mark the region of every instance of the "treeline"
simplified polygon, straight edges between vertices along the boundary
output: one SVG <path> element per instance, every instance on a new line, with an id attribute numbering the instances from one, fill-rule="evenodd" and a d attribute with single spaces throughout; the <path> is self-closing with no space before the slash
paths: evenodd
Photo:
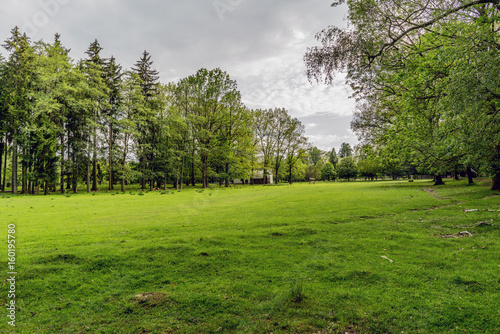
<path id="1" fill-rule="evenodd" d="M 305 177 L 299 166 L 303 167 L 310 145 L 304 135 L 304 126 L 284 109 L 250 110 L 242 103 L 236 82 L 220 69 L 208 70 L 202 69 L 176 83 L 162 84 L 146 50 L 131 70 L 124 70 L 114 57 L 105 58 L 97 40 L 91 43 L 84 59 L 74 61 L 56 33 L 53 43 L 33 42 L 15 27 L 4 45 L 9 55 L 5 58 L 0 56 L 0 189 L 31 194 L 43 191 L 77 192 L 79 185 L 86 185 L 87 192 L 96 191 L 102 187 L 109 189 L 120 188 L 123 192 L 126 184 L 140 183 L 143 189 L 165 189 L 168 183 L 181 190 L 183 185 L 201 183 L 204 188 L 212 182 L 228 185 L 234 179 L 250 179 L 256 171 L 263 170 L 289 182 Z"/>
<path id="2" fill-rule="evenodd" d="M 434 175 L 438 184 L 443 184 L 442 177 L 451 172 L 455 174 L 467 172 L 470 183 L 475 172 L 493 177 L 493 190 L 500 190 L 500 7 L 498 1 L 384 1 L 340 0 L 335 5 L 347 2 L 349 9 L 350 29 L 329 28 L 317 35 L 322 46 L 310 48 L 305 57 L 309 78 L 330 82 L 337 71 L 344 71 L 358 101 L 358 107 L 352 127 L 362 141 L 364 160 L 375 166 L 383 164 L 385 169 L 399 174 L 401 170 Z"/>

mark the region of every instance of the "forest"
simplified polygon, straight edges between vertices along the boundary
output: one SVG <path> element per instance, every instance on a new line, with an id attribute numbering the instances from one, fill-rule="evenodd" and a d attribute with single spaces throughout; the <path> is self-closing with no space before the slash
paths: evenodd
<path id="1" fill-rule="evenodd" d="M 234 179 L 249 180 L 259 171 L 264 172 L 264 182 L 268 182 L 267 174 L 272 174 L 276 182 L 307 181 L 311 179 L 334 180 L 338 177 L 349 180 L 358 176 L 371 178 L 384 176 L 386 169 L 381 160 L 376 165 L 369 162 L 363 152 L 344 142 L 336 153 L 335 148 L 328 152 L 317 149 L 305 136 L 305 126 L 284 108 L 251 110 L 244 105 L 236 81 L 219 68 L 211 70 L 204 69 L 175 83 L 162 84 L 149 54 L 146 50 L 131 70 L 124 70 L 114 57 L 104 58 L 102 48 L 97 40 L 91 43 L 86 52 L 86 58 L 76 61 L 69 56 L 69 50 L 63 46 L 60 35 L 56 34 L 53 43 L 34 42 L 16 27 L 3 47 L 10 53 L 7 59 L 1 59 L 0 86 L 1 115 L 0 120 L 0 190 L 26 194 L 48 194 L 52 191 L 77 193 L 79 185 L 85 187 L 87 192 L 119 189 L 124 192 L 126 185 L 139 183 L 142 189 L 166 189 L 167 184 L 179 189 L 186 185 L 201 184 L 204 189 L 212 183 L 228 186 Z M 400 168 L 388 174 L 400 176 L 411 173 Z"/>
<path id="2" fill-rule="evenodd" d="M 361 141 L 355 148 L 344 142 L 339 150 L 322 151 L 308 141 L 304 125 L 284 108 L 251 110 L 244 105 L 236 81 L 220 68 L 209 70 L 203 68 L 177 82 L 162 83 L 147 50 L 130 70 L 124 70 L 115 57 L 103 57 L 103 49 L 97 40 L 91 43 L 84 59 L 73 60 L 57 33 L 52 43 L 34 42 L 16 27 L 3 45 L 8 55 L 0 58 L 0 190 L 33 194 L 42 191 L 78 192 L 78 185 L 85 185 L 87 191 L 125 189 L 125 185 L 139 183 L 142 189 L 166 189 L 168 183 L 180 190 L 185 185 L 201 184 L 206 189 L 211 182 L 227 186 L 236 179 L 252 180 L 257 171 L 272 175 L 277 182 L 307 181 L 311 179 L 365 179 L 433 176 L 436 185 L 443 184 L 443 176 L 467 177 L 471 184 L 476 176 L 493 177 L 493 190 L 500 190 L 500 64 L 499 1 L 474 1 L 454 2 L 440 0 L 410 5 L 379 1 L 347 1 L 349 29 L 330 27 L 316 35 L 322 46 L 308 48 L 304 59 L 310 81 L 331 83 L 337 72 L 345 72 L 357 103 L 352 127 Z M 331 6 L 338 6 L 346 1 L 338 1 Z"/>
<path id="3" fill-rule="evenodd" d="M 42 191 L 78 192 L 78 185 L 86 185 L 87 192 L 118 188 L 124 191 L 125 184 L 140 183 L 142 189 L 165 189 L 168 183 L 179 189 L 185 184 L 201 183 L 205 189 L 211 181 L 227 185 L 235 178 L 247 180 L 259 169 L 287 180 L 304 179 L 306 152 L 312 148 L 304 136 L 304 127 L 298 119 L 291 117 L 286 109 L 250 110 L 242 103 L 236 82 L 220 69 L 202 69 L 176 83 L 161 84 L 149 53 L 145 51 L 132 69 L 124 70 L 114 57 L 104 58 L 102 48 L 97 40 L 91 43 L 84 59 L 74 61 L 62 43 L 60 35 L 56 34 L 53 43 L 34 42 L 16 27 L 4 46 L 10 55 L 0 60 L 0 99 L 1 103 L 0 132 L 0 169 L 2 191 L 9 187 L 13 193 L 33 194 Z"/>
<path id="4" fill-rule="evenodd" d="M 436 184 L 442 183 L 442 175 L 451 171 L 468 171 L 470 183 L 474 172 L 493 177 L 493 189 L 500 190 L 500 4 L 498 0 L 458 1 L 441 0 L 419 1 L 377 1 L 341 0 L 333 3 L 333 7 L 347 3 L 349 10 L 347 16 L 349 28 L 328 27 L 316 36 L 321 45 L 309 48 L 304 58 L 310 80 L 330 83 L 339 71 L 347 72 L 347 83 L 352 87 L 354 96 L 358 102 L 352 125 L 353 130 L 357 133 L 366 152 L 376 159 L 382 157 L 388 166 L 392 160 L 396 168 L 401 161 L 408 161 L 416 167 L 436 176 Z"/>

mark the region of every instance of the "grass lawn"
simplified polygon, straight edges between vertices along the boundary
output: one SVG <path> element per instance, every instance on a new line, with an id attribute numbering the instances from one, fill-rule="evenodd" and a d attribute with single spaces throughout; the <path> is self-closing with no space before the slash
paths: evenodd
<path id="1" fill-rule="evenodd" d="M 7 234 L 9 224 L 16 224 L 16 306 L 16 332 L 21 333 L 492 333 L 500 333 L 500 197 L 483 185 L 466 186 L 465 182 L 448 181 L 446 186 L 434 187 L 430 181 L 326 183 L 244 187 L 143 193 L 136 192 L 38 196 L 0 196 L 1 233 L 3 252 L 0 265 L 2 276 L 0 303 L 7 304 Z M 0 331 L 13 332 L 4 309 Z M 479 209 L 472 212 L 462 212 L 467 209 Z"/>

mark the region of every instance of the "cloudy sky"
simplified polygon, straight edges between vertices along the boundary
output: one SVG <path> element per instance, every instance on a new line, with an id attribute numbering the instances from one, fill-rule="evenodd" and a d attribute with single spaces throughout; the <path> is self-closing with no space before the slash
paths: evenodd
<path id="1" fill-rule="evenodd" d="M 324 150 L 338 149 L 343 141 L 356 144 L 356 136 L 350 131 L 350 123 L 354 109 L 354 101 L 349 99 L 350 89 L 345 85 L 343 76 L 339 74 L 335 83 L 329 86 L 308 83 L 302 58 L 308 47 L 316 45 L 315 34 L 330 25 L 345 26 L 346 7 L 330 8 L 331 0 L 134 0 L 2 0 L 0 4 L 0 40 L 5 41 L 10 35 L 10 30 L 17 25 L 34 40 L 52 41 L 54 33 L 61 33 L 64 46 L 71 49 L 71 56 L 75 59 L 83 58 L 85 51 L 93 40 L 97 39 L 103 48 L 104 57 L 114 55 L 125 68 L 130 68 L 147 49 L 164 83 L 176 80 L 195 73 L 199 68 L 221 68 L 237 81 L 245 104 L 250 108 L 265 108 L 284 107 L 295 117 L 299 118 L 306 127 L 306 134 L 315 145 Z"/>

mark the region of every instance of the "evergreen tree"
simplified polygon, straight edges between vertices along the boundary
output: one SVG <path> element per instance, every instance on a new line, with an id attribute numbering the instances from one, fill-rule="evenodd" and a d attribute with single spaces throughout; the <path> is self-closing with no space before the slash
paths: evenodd
<path id="1" fill-rule="evenodd" d="M 29 140 L 28 129 L 26 121 L 29 117 L 32 110 L 32 100 L 30 97 L 34 80 L 34 74 L 36 59 L 35 53 L 31 45 L 30 40 L 26 34 L 21 34 L 19 28 L 15 27 L 11 32 L 12 36 L 5 41 L 4 48 L 10 53 L 5 72 L 5 79 L 3 80 L 4 100 L 6 111 L 7 129 L 8 135 L 11 139 L 12 153 L 12 193 L 17 194 L 18 190 L 18 152 L 21 151 L 23 170 L 22 177 L 23 191 L 27 191 L 27 167 L 29 163 Z"/>
<path id="2" fill-rule="evenodd" d="M 349 143 L 344 143 L 346 142 L 342 143 L 341 147 L 339 151 L 339 158 L 343 158 L 350 157 L 353 155 L 353 151 Z"/>
<path id="3" fill-rule="evenodd" d="M 87 171 L 87 192 L 93 191 L 97 191 L 98 155 L 98 133 L 102 120 L 102 111 L 107 109 L 109 89 L 106 82 L 106 78 L 104 70 L 104 62 L 100 55 L 102 48 L 97 40 L 90 44 L 86 52 L 87 58 L 81 62 L 81 69 L 87 80 L 88 91 L 87 92 L 87 109 L 90 120 L 89 127 L 88 148 L 87 152 L 88 156 Z M 90 180 L 92 179 L 92 185 L 90 189 Z M 90 174 L 92 170 L 92 178 Z"/>
<path id="4" fill-rule="evenodd" d="M 49 186 L 56 185 L 58 168 L 63 172 L 64 166 L 58 164 L 58 160 L 64 161 L 64 126 L 66 114 L 66 106 L 65 102 L 68 94 L 70 85 L 68 81 L 72 67 L 71 61 L 68 55 L 69 51 L 62 46 L 60 37 L 57 33 L 53 44 L 40 43 L 38 51 L 39 55 L 36 70 L 37 79 L 34 83 L 34 91 L 33 95 L 35 112 L 33 115 L 32 140 L 34 156 L 33 178 L 30 192 L 34 191 L 33 187 L 44 184 L 45 194 L 48 194 Z M 61 148 L 61 155 L 56 155 Z M 60 181 L 63 183 L 63 176 Z"/>
<path id="5" fill-rule="evenodd" d="M 0 190 L 3 191 L 5 190 L 5 183 L 2 176 L 6 174 L 6 168 L 4 168 L 4 162 L 5 164 L 7 159 L 6 157 L 8 148 L 7 133 L 7 128 L 8 124 L 7 119 L 7 111 L 5 103 L 5 97 L 4 80 L 6 80 L 5 72 L 6 68 L 6 63 L 4 57 L 0 53 Z"/>
<path id="6" fill-rule="evenodd" d="M 150 190 L 153 190 L 158 165 L 157 156 L 157 148 L 160 142 L 159 133 L 160 133 L 157 115 L 161 112 L 161 106 L 159 94 L 159 73 L 153 67 L 153 62 L 149 53 L 145 50 L 142 56 L 132 69 L 137 75 L 136 79 L 138 80 L 137 84 L 141 87 L 146 105 L 142 110 L 142 114 L 137 114 L 136 116 L 138 131 L 138 138 L 139 159 L 142 169 L 142 190 L 146 185 L 146 179 L 149 179 L 150 185 Z"/>
<path id="7" fill-rule="evenodd" d="M 105 79 L 108 89 L 108 99 L 107 108 L 103 111 L 104 117 L 104 125 L 107 126 L 106 141 L 108 146 L 108 150 L 107 154 L 109 190 L 113 190 L 115 181 L 115 163 L 119 158 L 119 153 L 117 147 L 117 143 L 120 138 L 120 132 L 119 121 L 122 116 L 122 78 L 123 74 L 121 65 L 116 63 L 116 60 L 113 56 L 104 62 L 104 73 Z"/>
<path id="8" fill-rule="evenodd" d="M 328 159 L 331 164 L 332 164 L 335 168 L 338 162 L 338 157 L 335 148 L 332 148 L 332 150 L 329 154 Z"/>

